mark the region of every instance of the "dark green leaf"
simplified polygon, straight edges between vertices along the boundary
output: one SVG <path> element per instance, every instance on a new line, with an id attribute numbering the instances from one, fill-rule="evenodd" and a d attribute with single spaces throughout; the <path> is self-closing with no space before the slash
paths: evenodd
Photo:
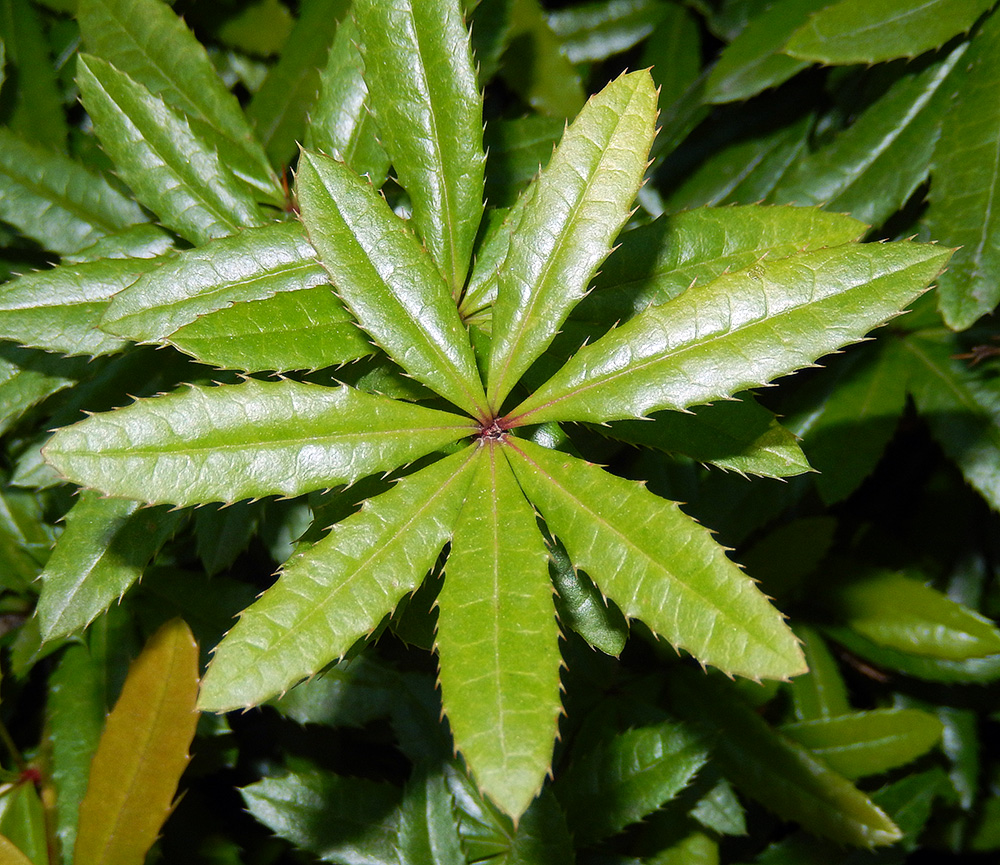
<path id="1" fill-rule="evenodd" d="M 0 217 L 37 241 L 45 248 L 60 253 L 72 253 L 89 246 L 102 237 L 145 219 L 141 209 L 101 178 L 69 159 L 31 144 L 6 129 L 0 129 Z"/>
<path id="2" fill-rule="evenodd" d="M 1000 138 L 1000 107 L 992 97 L 1000 83 L 1000 16 L 994 14 L 976 36 L 964 59 L 965 73 L 961 86 L 961 97 L 954 100 L 944 119 L 935 151 L 930 203 L 926 218 L 931 235 L 945 243 L 961 247 L 947 272 L 942 275 L 938 297 L 940 310 L 948 325 L 958 330 L 966 328 L 982 315 L 991 311 L 1000 299 L 1000 224 L 996 197 L 1000 182 L 1000 162 L 997 157 Z"/>
<path id="3" fill-rule="evenodd" d="M 651 34 L 669 7 L 654 0 L 600 0 L 552 12 L 547 17 L 548 25 L 561 41 L 563 50 L 571 63 L 602 61 L 615 54 L 628 50 Z"/>
<path id="4" fill-rule="evenodd" d="M 900 57 L 910 58 L 944 44 L 953 37 L 970 29 L 978 17 L 994 5 L 995 0 L 927 0 L 916 4 L 909 0 L 840 0 L 815 12 L 806 23 L 794 33 L 784 48 L 785 53 L 798 58 L 832 64 L 874 63 Z"/>
<path id="5" fill-rule="evenodd" d="M 284 199 L 280 186 L 234 95 L 227 91 L 202 46 L 175 13 L 164 3 L 153 0 L 80 0 L 78 13 L 82 38 L 88 50 L 147 88 L 171 107 L 180 111 L 191 124 L 195 137 L 208 142 L 208 149 L 217 150 L 222 164 L 253 187 L 266 201 L 280 205 Z"/>
<path id="6" fill-rule="evenodd" d="M 782 818 L 799 822 L 809 831 L 839 842 L 869 847 L 891 844 L 903 837 L 900 829 L 856 787 L 810 755 L 804 748 L 776 732 L 755 712 L 741 701 L 734 687 L 719 679 L 685 669 L 676 669 L 671 675 L 670 686 L 674 708 L 683 718 L 715 735 L 712 757 L 723 774 L 744 794 L 759 801 Z"/>
<path id="7" fill-rule="evenodd" d="M 950 104 L 951 89 L 946 83 L 964 55 L 967 46 L 962 44 L 943 60 L 924 69 L 903 76 L 828 145 L 798 161 L 780 182 L 771 199 L 778 203 L 821 204 L 827 209 L 844 213 L 875 226 L 881 225 L 908 200 L 930 171 L 931 159 L 944 116 Z"/>
<path id="8" fill-rule="evenodd" d="M 555 790 L 561 804 L 566 810 L 570 828 L 579 843 L 592 844 L 620 831 L 625 827 L 645 817 L 668 801 L 687 785 L 708 758 L 708 751 L 698 735 L 686 727 L 667 721 L 660 724 L 628 730 L 584 753 L 579 753 L 558 780 Z"/>
<path id="9" fill-rule="evenodd" d="M 86 491 L 69 513 L 66 525 L 41 576 L 42 588 L 37 611 L 44 641 L 56 640 L 84 627 L 122 596 L 141 575 L 146 566 L 158 550 L 182 522 L 182 514 L 161 509 L 142 509 L 138 502 L 121 499 L 105 499 Z"/>
<path id="10" fill-rule="evenodd" d="M 454 803 L 443 774 L 420 769 L 413 773 L 407 783 L 399 815 L 399 853 L 401 862 L 411 862 L 423 865 L 466 865 L 458 830 Z"/>
<path id="11" fill-rule="evenodd" d="M 848 714 L 851 710 L 845 683 L 832 654 L 821 636 L 813 629 L 806 626 L 796 626 L 796 632 L 801 640 L 809 672 L 792 680 L 789 685 L 796 717 L 800 722 Z"/>

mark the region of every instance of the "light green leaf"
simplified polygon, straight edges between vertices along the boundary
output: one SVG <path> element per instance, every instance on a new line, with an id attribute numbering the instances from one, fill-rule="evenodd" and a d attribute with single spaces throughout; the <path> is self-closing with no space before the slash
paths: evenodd
<path id="1" fill-rule="evenodd" d="M 723 51 L 708 78 L 705 100 L 711 103 L 722 103 L 747 99 L 769 88 L 779 85 L 806 67 L 809 63 L 779 53 L 790 36 L 807 21 L 810 14 L 828 4 L 830 0 L 778 0 L 763 12 L 753 17 L 747 26 Z"/>
<path id="2" fill-rule="evenodd" d="M 846 685 L 833 656 L 822 637 L 812 628 L 798 624 L 795 630 L 801 641 L 809 672 L 792 680 L 788 686 L 792 699 L 796 718 L 800 721 L 809 721 L 848 714 L 851 710 Z"/>
<path id="3" fill-rule="evenodd" d="M 783 50 L 792 57 L 829 64 L 876 63 L 900 57 L 910 58 L 944 44 L 954 36 L 968 31 L 979 17 L 994 5 L 995 0 L 924 0 L 918 3 L 907 0 L 841 0 L 816 11 L 789 39 Z"/>
<path id="4" fill-rule="evenodd" d="M 563 50 L 571 63 L 602 61 L 615 54 L 628 50 L 650 35 L 669 7 L 654 0 L 600 0 L 551 12 L 547 17 L 548 25 L 561 41 Z"/>
<path id="5" fill-rule="evenodd" d="M 499 287 L 494 309 L 488 384 L 489 403 L 496 411 L 524 372 L 548 346 L 573 307 L 582 298 L 595 271 L 610 252 L 613 242 L 629 215 L 629 209 L 642 182 L 655 129 L 656 91 L 648 71 L 620 76 L 591 100 L 566 132 L 554 155 L 538 180 L 510 242 L 510 249 L 499 274 Z"/>
<path id="6" fill-rule="evenodd" d="M 147 219 L 136 204 L 114 189 L 103 179 L 68 158 L 30 143 L 8 130 L 0 128 L 0 217 L 51 251 L 63 254 L 79 251 L 104 236 Z"/>
<path id="7" fill-rule="evenodd" d="M 99 58 L 80 54 L 77 65 L 77 78 L 84 103 L 104 148 L 114 161 L 119 173 L 141 201 L 156 213 L 165 225 L 196 244 L 233 233 L 238 229 L 261 224 L 264 220 L 256 203 L 245 185 L 233 175 L 211 143 L 200 137 L 185 119 L 144 87 Z"/>
<path id="8" fill-rule="evenodd" d="M 68 265 L 23 276 L 4 285 L 0 290 L 0 338 L 18 341 L 24 345 L 70 355 L 98 355 L 116 352 L 125 346 L 125 341 L 100 330 L 101 317 L 113 296 L 162 263 L 160 259 L 139 259 L 119 258 Z"/>
<path id="9" fill-rule="evenodd" d="M 47 460 L 68 478 L 111 495 L 151 502 L 184 505 L 275 495 L 290 496 L 357 480 L 375 472 L 389 470 L 472 433 L 475 426 L 459 416 L 364 393 L 348 386 L 330 387 L 294 382 L 249 380 L 241 384 L 212 387 L 194 386 L 152 399 L 143 399 L 112 413 L 99 414 L 57 432 L 43 450 Z"/>
<path id="10" fill-rule="evenodd" d="M 686 786 L 708 759 L 708 751 L 704 742 L 690 729 L 674 722 L 666 721 L 659 724 L 627 730 L 583 753 L 577 753 L 565 772 L 560 775 L 555 787 L 556 796 L 566 811 L 571 831 L 579 844 L 591 844 L 613 835 L 664 805 Z"/>
<path id="11" fill-rule="evenodd" d="M 926 221 L 931 235 L 944 243 L 959 247 L 949 268 L 941 277 L 937 304 L 947 325 L 961 331 L 995 307 L 1000 299 L 1000 157 L 1000 106 L 993 97 L 1000 85 L 1000 15 L 992 15 L 978 33 L 964 58 L 964 76 L 960 83 L 960 98 L 955 98 L 945 117 L 935 151 Z"/>
<path id="12" fill-rule="evenodd" d="M 781 733 L 802 744 L 836 771 L 851 779 L 878 774 L 908 763 L 925 753 L 941 739 L 943 727 L 940 721 L 931 714 L 917 709 L 896 708 L 853 713 L 786 724 L 780 728 Z"/>
<path id="13" fill-rule="evenodd" d="M 436 647 L 439 658 L 442 701 L 458 750 L 462 753 L 481 790 L 516 821 L 539 792 L 550 766 L 561 708 L 559 678 L 560 659 L 547 552 L 533 512 L 520 489 L 500 445 L 491 443 L 478 447 L 475 473 L 456 527 L 440 593 Z"/>
<path id="14" fill-rule="evenodd" d="M 398 843 L 401 862 L 421 863 L 421 865 L 466 865 L 467 860 L 462 851 L 453 799 L 442 774 L 421 768 L 416 770 L 408 780 L 399 812 L 399 834 Z"/>
<path id="15" fill-rule="evenodd" d="M 349 5 L 348 0 L 307 0 L 300 4 L 300 16 L 286 42 L 282 54 L 251 101 L 247 112 L 271 158 L 278 165 L 285 166 L 295 158 L 296 144 L 304 138 L 309 112 L 316 100 L 320 85 L 320 70 L 325 66 L 332 39 Z"/>
<path id="16" fill-rule="evenodd" d="M 781 181 L 772 197 L 776 203 L 821 204 L 827 209 L 844 213 L 875 226 L 881 225 L 906 202 L 927 176 L 943 117 L 950 104 L 951 88 L 945 84 L 969 46 L 962 44 L 942 61 L 901 77 L 828 145 L 800 159 Z"/>
<path id="17" fill-rule="evenodd" d="M 0 5 L 0 38 L 4 39 L 5 59 L 15 74 L 8 76 L 4 97 L 13 100 L 13 107 L 5 106 L 4 119 L 6 125 L 29 140 L 56 151 L 64 151 L 66 147 L 67 127 L 61 89 L 52 60 L 49 42 L 41 18 L 33 4 L 27 0 L 1 0 Z"/>
<path id="18" fill-rule="evenodd" d="M 752 709 L 744 703 L 730 683 L 686 669 L 678 668 L 672 671 L 669 681 L 673 707 L 685 720 L 713 735 L 712 757 L 715 764 L 738 789 L 785 819 L 799 822 L 809 831 L 841 843 L 870 847 L 892 844 L 902 838 L 902 832 L 884 813 L 848 781 L 812 756 L 800 745 L 776 732 Z"/>
<path id="19" fill-rule="evenodd" d="M 389 170 L 389 160 L 378 138 L 376 124 L 368 105 L 368 90 L 363 77 L 364 66 L 357 43 L 360 38 L 353 17 L 348 16 L 339 25 L 330 48 L 326 66 L 320 76 L 319 96 L 310 114 L 305 140 L 307 148 L 325 153 L 343 161 L 359 175 L 367 175 L 374 188 L 381 188 Z"/>
<path id="20" fill-rule="evenodd" d="M 84 645 L 72 644 L 65 650 L 49 680 L 49 694 L 46 703 L 47 728 L 52 754 L 52 779 L 56 792 L 56 834 L 60 841 L 65 865 L 72 865 L 72 855 L 78 823 L 78 809 L 86 791 L 91 760 L 97 748 L 106 715 L 102 672 Z"/>
<path id="21" fill-rule="evenodd" d="M 951 332 L 942 329 L 918 331 L 900 343 L 909 361 L 909 388 L 918 409 L 947 456 L 955 462 L 965 478 L 984 498 L 993 509 L 1000 510 L 1000 397 L 996 391 L 956 355 L 961 353 L 960 344 Z"/>
<path id="22" fill-rule="evenodd" d="M 371 186 L 338 161 L 304 151 L 300 161 L 298 187 L 303 222 L 342 299 L 363 328 L 408 373 L 472 415 L 484 418 L 489 414 L 468 335 L 447 286 L 419 242 Z"/>
<path id="23" fill-rule="evenodd" d="M 167 339 L 170 344 L 206 364 L 249 372 L 269 370 L 282 371 L 301 369 L 312 370 L 339 364 L 372 354 L 376 349 L 359 328 L 324 278 L 324 284 L 310 288 L 284 292 L 260 300 L 236 303 L 232 306 L 205 315 L 173 332 Z"/>
<path id="24" fill-rule="evenodd" d="M 765 259 L 782 259 L 800 252 L 848 243 L 860 239 L 868 227 L 846 216 L 824 212 L 814 208 L 747 206 L 701 209 L 664 216 L 647 225 L 623 233 L 620 244 L 594 280 L 595 289 L 574 309 L 573 318 L 607 327 L 610 322 L 626 320 L 652 304 L 663 304 L 695 285 L 708 282 L 728 272 L 750 267 Z"/>
<path id="25" fill-rule="evenodd" d="M 12 782 L 0 801 L 0 850 L 11 855 L 3 860 L 4 865 L 49 865 L 50 860 L 46 830 L 46 815 L 39 791 L 31 778 L 25 777 Z"/>
<path id="26" fill-rule="evenodd" d="M 109 716 L 91 767 L 86 796 L 81 804 L 74 860 L 83 865 L 142 865 L 171 809 L 179 779 L 189 760 L 188 750 L 199 718 L 195 706 L 198 682 L 198 648 L 188 627 L 178 618 L 162 626 L 150 639 L 130 669 L 118 701 Z"/>
<path id="27" fill-rule="evenodd" d="M 484 154 L 482 144 L 482 99 L 473 66 L 469 36 L 457 2 L 437 0 L 355 0 L 352 7 L 359 31 L 370 101 L 383 142 L 399 181 L 412 201 L 414 227 L 456 298 L 463 288 L 483 208 Z"/>
<path id="28" fill-rule="evenodd" d="M 518 480 L 532 503 L 540 510 L 550 530 L 565 546 L 573 562 L 585 570 L 603 592 L 616 602 L 627 617 L 640 619 L 654 631 L 703 662 L 733 674 L 755 678 L 785 678 L 804 672 L 804 661 L 796 640 L 778 612 L 748 577 L 726 557 L 724 549 L 713 540 L 709 531 L 681 512 L 675 503 L 659 498 L 641 486 L 568 456 L 519 439 L 510 441 L 511 460 Z"/>
<path id="29" fill-rule="evenodd" d="M 278 223 L 247 230 L 183 252 L 154 270 L 115 297 L 106 312 L 102 326 L 108 332 L 140 342 L 164 342 L 173 332 L 205 315 L 235 304 L 268 298 L 282 292 L 293 292 L 328 284 L 328 277 L 298 223 Z"/>
<path id="30" fill-rule="evenodd" d="M 139 502 L 122 499 L 107 499 L 91 492 L 84 492 L 66 517 L 66 524 L 41 575 L 42 587 L 36 612 L 39 619 L 43 643 L 55 640 L 85 627 L 117 600 L 140 578 L 146 566 L 162 545 L 184 521 L 179 511 L 169 512 L 164 509 L 142 509 Z"/>
<path id="31" fill-rule="evenodd" d="M 679 453 L 696 460 L 737 472 L 772 477 L 794 476 L 810 470 L 810 465 L 798 444 L 797 437 L 778 422 L 773 414 L 760 406 L 750 394 L 743 394 L 739 400 L 725 401 L 696 408 L 692 413 L 658 412 L 648 421 L 620 421 L 596 428 L 598 432 L 613 439 L 672 453 Z"/>
<path id="32" fill-rule="evenodd" d="M 228 17 L 219 29 L 218 38 L 224 43 L 247 53 L 266 57 L 279 53 L 285 43 L 294 24 L 293 18 L 287 7 L 279 0 L 254 0 L 234 15 Z"/>
<path id="33" fill-rule="evenodd" d="M 650 308 L 582 350 L 540 389 L 510 413 L 510 420 L 517 424 L 562 420 L 606 421 L 636 417 L 664 408 L 680 409 L 722 398 L 806 366 L 828 353 L 863 338 L 867 332 L 893 317 L 921 293 L 946 263 L 950 253 L 933 246 L 904 241 L 890 244 L 850 244 L 761 263 L 692 288 L 670 302 Z"/>
<path id="34" fill-rule="evenodd" d="M 406 593 L 417 589 L 451 534 L 471 479 L 473 448 L 468 448 L 398 481 L 393 489 L 369 501 L 364 508 L 335 526 L 323 541 L 291 558 L 275 585 L 250 607 L 219 645 L 202 685 L 201 706 L 209 712 L 256 704 L 280 693 L 343 655 L 355 641 L 373 630 Z"/>
<path id="35" fill-rule="evenodd" d="M 358 865 L 399 865 L 396 844 L 399 790 L 390 784 L 310 769 L 260 781 L 240 790 L 249 813 L 273 832 L 325 861 Z"/>
<path id="36" fill-rule="evenodd" d="M 197 137 L 207 141 L 210 149 L 215 149 L 228 169 L 248 183 L 267 201 L 280 206 L 284 200 L 282 189 L 259 143 L 255 138 L 235 96 L 227 91 L 202 45 L 168 5 L 158 0 L 79 0 L 78 16 L 83 42 L 88 50 L 147 88 L 167 104 L 185 115 Z"/>
<path id="37" fill-rule="evenodd" d="M 872 642 L 902 652 L 946 660 L 961 661 L 1000 653 L 1000 631 L 992 621 L 919 581 L 895 572 L 879 570 L 837 585 L 824 594 L 829 613 L 836 623 L 845 625 Z"/>
<path id="38" fill-rule="evenodd" d="M 174 251 L 175 237 L 164 229 L 151 223 L 140 223 L 114 232 L 103 237 L 76 253 L 64 254 L 61 258 L 62 264 L 72 264 L 96 261 L 100 259 L 118 259 L 127 258 L 150 259 L 170 254 Z"/>

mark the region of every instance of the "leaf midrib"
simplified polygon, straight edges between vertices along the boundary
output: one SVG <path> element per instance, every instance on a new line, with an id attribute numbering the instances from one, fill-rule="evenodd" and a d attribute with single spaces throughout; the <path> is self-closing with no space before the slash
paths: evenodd
<path id="1" fill-rule="evenodd" d="M 520 320 L 521 324 L 512 341 L 505 360 L 498 373 L 496 389 L 490 381 L 490 394 L 488 398 L 494 411 L 498 411 L 502 402 L 509 393 L 514 383 L 507 386 L 506 380 L 511 363 L 520 354 L 519 347 L 526 337 L 529 321 L 535 321 L 534 313 L 543 293 L 536 288 L 548 284 L 550 271 L 555 268 L 557 261 L 562 262 L 565 248 L 578 223 L 579 212 L 585 205 L 590 203 L 588 195 L 593 185 L 605 179 L 602 169 L 609 157 L 612 142 L 616 140 L 626 118 L 631 116 L 631 109 L 639 94 L 639 87 L 632 90 L 627 104 L 617 116 L 613 131 L 606 137 L 606 143 L 573 207 L 555 246 L 546 259 L 539 277 L 535 283 L 536 289 L 530 296 Z M 511 241 L 516 242 L 517 238 L 512 234 Z M 586 290 L 586 284 L 580 288 Z"/>
<path id="2" fill-rule="evenodd" d="M 555 405 L 564 400 L 577 397 L 581 394 L 596 387 L 602 387 L 622 377 L 629 376 L 656 364 L 683 357 L 685 353 L 709 348 L 718 342 L 735 336 L 750 333 L 757 328 L 768 326 L 791 315 L 795 315 L 829 302 L 834 302 L 867 288 L 877 279 L 899 275 L 925 262 L 915 262 L 905 267 L 886 273 L 882 273 L 864 282 L 860 282 L 846 290 L 828 294 L 815 300 L 815 289 L 807 301 L 784 309 L 774 315 L 765 312 L 764 316 L 735 328 L 717 332 L 707 337 L 699 336 L 688 342 L 663 351 L 647 359 L 631 363 L 627 367 L 605 375 L 598 379 L 580 385 L 570 392 L 541 404 L 511 418 L 519 426 L 532 421 L 524 419 L 536 412 Z M 691 404 L 674 406 L 672 410 L 682 410 Z"/>
<path id="3" fill-rule="evenodd" d="M 744 633 L 751 638 L 751 642 L 765 649 L 781 661 L 786 660 L 782 654 L 771 646 L 758 640 L 755 634 L 740 621 L 708 599 L 696 588 L 683 580 L 632 540 L 604 519 L 585 502 L 579 498 L 512 442 L 507 443 L 511 447 L 548 479 L 549 485 L 561 491 L 596 523 L 603 525 L 622 541 L 627 547 L 633 549 L 645 560 L 664 573 L 676 585 L 687 591 L 707 607 L 715 611 L 719 618 L 730 624 L 733 630 Z M 713 639 L 717 626 L 714 622 L 709 639 Z M 638 579 L 634 587 L 638 590 Z M 677 641 L 684 648 L 683 644 Z"/>

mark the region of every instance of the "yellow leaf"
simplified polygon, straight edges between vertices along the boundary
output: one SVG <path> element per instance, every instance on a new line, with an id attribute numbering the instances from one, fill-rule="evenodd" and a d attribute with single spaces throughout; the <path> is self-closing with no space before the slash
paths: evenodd
<path id="1" fill-rule="evenodd" d="M 0 865 L 32 865 L 31 860 L 15 845 L 6 837 L 0 834 Z"/>
<path id="2" fill-rule="evenodd" d="M 119 699 L 108 719 L 92 764 L 87 792 L 81 806 L 74 860 L 81 865 L 141 865 L 171 809 L 178 781 L 189 759 L 188 748 L 193 737 L 198 716 L 195 707 L 198 684 L 198 649 L 190 630 L 182 620 L 174 619 L 159 628 L 131 667 Z"/>

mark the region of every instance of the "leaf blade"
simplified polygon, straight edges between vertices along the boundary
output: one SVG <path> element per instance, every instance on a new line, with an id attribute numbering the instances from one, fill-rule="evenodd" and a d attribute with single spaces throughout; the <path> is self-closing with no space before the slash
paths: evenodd
<path id="1" fill-rule="evenodd" d="M 471 477 L 469 447 L 397 482 L 395 488 L 370 501 L 367 507 L 335 526 L 327 537 L 306 552 L 296 555 L 283 570 L 279 581 L 242 615 L 239 621 L 219 645 L 203 682 L 200 704 L 205 711 L 224 711 L 237 707 L 253 705 L 277 695 L 345 653 L 355 641 L 372 630 L 406 593 L 416 590 L 450 536 Z"/>
<path id="2" fill-rule="evenodd" d="M 804 672 L 804 661 L 796 639 L 762 593 L 728 558 L 706 529 L 681 512 L 676 504 L 653 495 L 637 484 L 616 477 L 592 465 L 519 439 L 509 447 L 516 476 L 531 501 L 541 512 L 551 530 L 566 547 L 574 563 L 585 570 L 606 595 L 616 602 L 627 617 L 641 619 L 654 631 L 703 662 L 732 674 L 756 678 L 785 678 Z"/>
<path id="3" fill-rule="evenodd" d="M 446 284 L 416 239 L 373 189 L 344 165 L 321 155 L 304 152 L 300 160 L 298 187 L 303 221 L 310 238 L 343 300 L 363 328 L 407 372 L 473 416 L 486 417 L 485 398 L 468 335 Z"/>
<path id="4" fill-rule="evenodd" d="M 483 209 L 483 183 L 485 159 L 482 142 L 482 97 L 476 81 L 469 36 L 457 3 L 434 0 L 369 0 L 354 3 L 353 9 L 358 28 L 371 104 L 385 147 L 401 183 L 412 199 L 415 228 L 456 299 L 463 287 Z"/>
<path id="5" fill-rule="evenodd" d="M 180 505 L 237 500 L 268 495 L 295 495 L 360 479 L 366 475 L 396 467 L 472 433 L 471 423 L 458 416 L 365 393 L 347 386 L 327 387 L 290 381 L 247 381 L 241 384 L 191 388 L 152 399 L 140 400 L 125 409 L 92 417 L 55 434 L 45 448 L 46 459 L 67 477 L 110 494 L 154 503 L 167 502 Z"/>
<path id="6" fill-rule="evenodd" d="M 950 252 L 906 242 L 876 245 L 852 244 L 758 264 L 746 270 L 722 276 L 707 285 L 696 286 L 666 304 L 651 307 L 581 351 L 541 388 L 511 413 L 510 420 L 517 424 L 561 420 L 605 421 L 644 416 L 647 412 L 668 408 L 676 410 L 722 398 L 809 365 L 821 356 L 863 338 L 868 331 L 895 316 L 923 291 L 947 261 Z M 827 326 L 834 319 L 839 327 Z"/>
<path id="7" fill-rule="evenodd" d="M 491 406 L 497 411 L 520 377 L 549 344 L 574 305 L 583 297 L 587 286 L 600 263 L 607 257 L 641 184 L 654 131 L 657 92 L 648 71 L 621 76 L 592 99 L 569 128 L 545 170 L 540 175 L 511 238 L 510 249 L 499 274 L 499 286 L 493 314 L 493 337 L 489 362 L 488 395 Z"/>
<path id="8" fill-rule="evenodd" d="M 533 513 L 515 479 L 501 446 L 487 445 L 477 449 L 477 466 L 462 513 L 455 527 L 443 585 L 438 597 L 438 626 L 435 643 L 439 658 L 442 701 L 456 743 L 482 790 L 504 811 L 517 821 L 538 793 L 550 766 L 560 710 L 558 632 L 548 571 L 548 556 Z"/>
<path id="9" fill-rule="evenodd" d="M 75 861 L 104 865 L 140 865 L 169 813 L 180 776 L 189 759 L 188 748 L 193 738 L 198 716 L 195 706 L 198 681 L 198 648 L 188 627 L 179 619 L 173 619 L 153 635 L 130 670 L 118 702 L 108 719 L 92 764 L 87 793 L 81 805 L 79 825 L 74 855 Z"/>

